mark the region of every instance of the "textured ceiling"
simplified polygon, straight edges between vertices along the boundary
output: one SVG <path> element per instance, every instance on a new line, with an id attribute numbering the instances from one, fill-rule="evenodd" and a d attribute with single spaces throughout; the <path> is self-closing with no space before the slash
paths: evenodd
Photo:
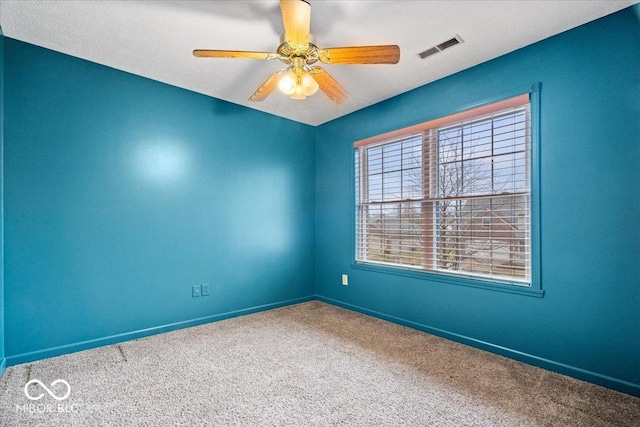
<path id="1" fill-rule="evenodd" d="M 5 36 L 37 45 L 156 80 L 311 125 L 320 124 L 504 54 L 632 5 L 637 1 L 348 1 L 309 0 L 312 6 L 311 30 L 320 48 L 359 45 L 398 44 L 401 50 L 401 61 L 395 65 L 325 65 L 325 69 L 344 86 L 351 96 L 344 104 L 337 106 L 320 92 L 304 101 L 295 101 L 276 91 L 262 103 L 248 102 L 249 98 L 271 73 L 284 66 L 277 60 L 193 58 L 192 49 L 214 49 L 275 51 L 283 31 L 278 1 L 171 1 L 167 0 L 89 1 L 57 1 L 1 0 L 0 5 L 0 23 Z M 416 54 L 459 34 L 464 43 L 423 60 Z"/>

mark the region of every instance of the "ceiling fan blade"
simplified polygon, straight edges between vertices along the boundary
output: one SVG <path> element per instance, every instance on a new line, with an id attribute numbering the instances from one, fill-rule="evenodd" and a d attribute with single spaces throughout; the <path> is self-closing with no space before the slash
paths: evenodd
<path id="1" fill-rule="evenodd" d="M 272 59 L 280 57 L 278 54 L 266 52 L 237 51 L 229 50 L 208 50 L 198 49 L 193 51 L 193 56 L 198 57 L 225 58 L 241 58 L 264 59 Z"/>
<path id="2" fill-rule="evenodd" d="M 262 101 L 273 92 L 273 90 L 277 87 L 279 82 L 281 78 L 287 70 L 286 68 L 277 71 L 268 78 L 262 85 L 248 100 L 257 102 Z"/>
<path id="3" fill-rule="evenodd" d="M 400 56 L 400 50 L 398 45 L 383 45 L 379 46 L 363 46 L 328 48 L 319 50 L 318 57 L 321 62 L 329 64 L 394 64 L 398 63 Z"/>
<path id="4" fill-rule="evenodd" d="M 323 91 L 334 103 L 339 104 L 343 103 L 348 98 L 348 94 L 344 88 L 331 76 L 323 69 L 317 66 L 311 67 L 311 73 L 313 77 L 319 85 L 319 89 Z"/>
<path id="5" fill-rule="evenodd" d="M 303 0 L 280 0 L 281 10 L 285 33 L 285 41 L 289 43 L 294 48 L 298 48 L 305 51 L 308 46 L 310 37 L 310 22 L 311 8 L 310 4 Z"/>

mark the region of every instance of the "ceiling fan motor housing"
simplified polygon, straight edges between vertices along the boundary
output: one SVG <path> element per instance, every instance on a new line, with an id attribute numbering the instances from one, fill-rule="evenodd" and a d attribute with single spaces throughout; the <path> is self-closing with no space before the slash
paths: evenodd
<path id="1" fill-rule="evenodd" d="M 305 45 L 300 45 L 284 40 L 284 35 L 281 36 L 281 44 L 277 47 L 277 52 L 280 56 L 279 59 L 286 64 L 291 65 L 293 62 L 294 58 L 303 58 L 306 64 L 314 64 L 318 59 L 319 48 L 315 45 L 315 39 L 310 33 L 309 38 L 309 43 Z"/>

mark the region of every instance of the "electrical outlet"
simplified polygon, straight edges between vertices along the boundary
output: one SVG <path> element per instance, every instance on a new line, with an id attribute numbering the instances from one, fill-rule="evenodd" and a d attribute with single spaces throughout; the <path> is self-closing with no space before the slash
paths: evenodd
<path id="1" fill-rule="evenodd" d="M 348 286 L 348 275 L 344 274 L 342 274 L 342 285 L 344 286 Z"/>
<path id="2" fill-rule="evenodd" d="M 192 297 L 199 297 L 201 294 L 201 285 L 193 285 L 192 288 Z"/>
<path id="3" fill-rule="evenodd" d="M 207 283 L 201 285 L 201 295 L 204 296 L 208 296 L 210 295 L 209 284 Z"/>

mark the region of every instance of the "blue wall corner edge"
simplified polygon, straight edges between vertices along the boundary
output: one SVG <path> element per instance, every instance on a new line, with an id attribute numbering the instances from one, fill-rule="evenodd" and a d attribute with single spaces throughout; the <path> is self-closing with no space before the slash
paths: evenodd
<path id="1" fill-rule="evenodd" d="M 4 359 L 0 359 L 0 379 L 4 373 L 6 369 L 6 359 L 2 358 Z"/>
<path id="2" fill-rule="evenodd" d="M 515 360 L 524 363 L 591 383 L 635 396 L 640 398 L 640 385 L 561 363 L 490 343 L 404 319 L 382 313 L 359 306 L 328 298 L 320 295 L 316 295 L 316 300 L 329 304 L 411 328 L 443 338 Z"/>
<path id="3" fill-rule="evenodd" d="M 91 349 L 146 337 L 159 334 L 201 325 L 227 319 L 297 304 L 312 301 L 316 299 L 314 295 L 252 307 L 199 318 L 174 323 L 105 337 L 29 352 L 6 357 L 0 365 L 0 377 L 6 366 L 12 366 Z"/>

